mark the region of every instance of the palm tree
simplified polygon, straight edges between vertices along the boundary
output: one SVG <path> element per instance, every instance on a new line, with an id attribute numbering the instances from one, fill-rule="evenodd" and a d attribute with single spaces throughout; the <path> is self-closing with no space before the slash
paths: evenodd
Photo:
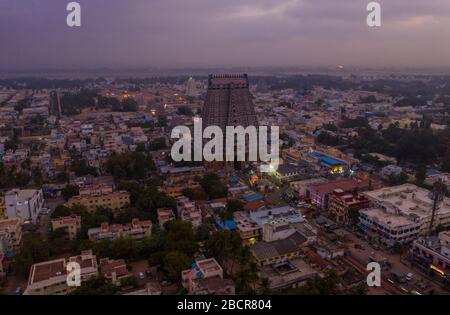
<path id="1" fill-rule="evenodd" d="M 270 284 L 270 280 L 267 278 L 262 278 L 260 282 L 260 285 L 259 290 L 260 294 L 265 295 L 265 294 L 269 294 L 271 293 Z"/>

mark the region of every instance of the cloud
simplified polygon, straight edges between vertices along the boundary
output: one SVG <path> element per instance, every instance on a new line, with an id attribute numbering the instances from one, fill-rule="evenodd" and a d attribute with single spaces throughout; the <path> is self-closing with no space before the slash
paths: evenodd
<path id="1" fill-rule="evenodd" d="M 66 1 L 58 0 L 2 0 L 0 4 L 0 37 L 2 44 L 0 51 L 0 68 L 67 67 L 127 67 L 150 66 L 291 65 L 351 64 L 362 65 L 421 65 L 450 66 L 450 0 L 380 0 L 382 8 L 382 28 L 372 29 L 366 25 L 366 6 L 369 0 L 195 0 L 80 0 L 83 26 L 79 29 L 70 29 L 65 24 L 65 11 Z"/>

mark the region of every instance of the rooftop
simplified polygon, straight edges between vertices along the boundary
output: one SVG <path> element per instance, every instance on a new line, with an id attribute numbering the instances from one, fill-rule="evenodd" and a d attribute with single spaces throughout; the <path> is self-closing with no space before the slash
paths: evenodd
<path id="1" fill-rule="evenodd" d="M 13 189 L 5 193 L 5 197 L 8 196 L 16 194 L 19 201 L 23 200 L 23 201 L 31 199 L 33 196 L 39 192 L 39 190 L 33 189 Z"/>
<path id="2" fill-rule="evenodd" d="M 306 238 L 302 236 L 299 232 L 295 232 L 295 233 L 288 237 L 288 238 L 271 242 L 266 242 L 264 241 L 258 242 L 250 246 L 250 248 L 258 259 L 269 259 L 275 257 L 292 253 L 298 250 L 300 245 L 306 242 Z"/>
<path id="3" fill-rule="evenodd" d="M 324 193 L 330 193 L 334 191 L 336 189 L 340 189 L 344 191 L 348 191 L 353 189 L 356 188 L 360 188 L 365 187 L 369 185 L 369 181 L 360 180 L 354 179 L 344 179 L 346 180 L 341 180 L 327 183 L 323 183 L 310 186 L 315 188 L 317 192 Z"/>
<path id="4" fill-rule="evenodd" d="M 398 186 L 390 187 L 372 191 L 366 192 L 364 194 L 371 199 L 383 204 L 387 208 L 394 209 L 405 215 L 415 218 L 424 218 L 431 215 L 433 203 L 431 191 L 411 184 L 404 184 Z M 438 206 L 437 213 L 450 213 L 450 199 L 445 196 Z"/>
<path id="5" fill-rule="evenodd" d="M 399 228 L 409 226 L 415 224 L 414 221 L 407 217 L 395 214 L 389 213 L 379 208 L 372 208 L 368 209 L 360 210 L 360 214 L 364 214 L 371 219 L 385 226 L 388 226 L 392 228 Z"/>

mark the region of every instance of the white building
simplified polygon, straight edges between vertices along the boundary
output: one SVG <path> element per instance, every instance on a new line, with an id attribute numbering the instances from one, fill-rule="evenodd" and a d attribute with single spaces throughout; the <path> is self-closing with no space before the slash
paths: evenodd
<path id="1" fill-rule="evenodd" d="M 6 213 L 8 218 L 20 218 L 21 222 L 29 220 L 35 224 L 38 216 L 44 204 L 44 199 L 42 190 L 29 189 L 23 190 L 17 189 L 13 189 L 5 194 L 5 199 Z"/>
<path id="2" fill-rule="evenodd" d="M 67 264 L 71 262 L 79 263 L 80 267 L 80 279 L 81 283 L 94 277 L 98 277 L 98 268 L 96 256 L 92 254 L 91 250 L 81 252 L 81 255 L 71 257 L 67 259 L 63 258 L 37 263 L 32 266 L 30 272 L 26 290 L 24 291 L 24 295 L 64 295 L 75 289 L 75 287 L 69 287 L 67 282 L 68 276 Z"/>
<path id="3" fill-rule="evenodd" d="M 367 192 L 363 193 L 370 199 L 372 207 L 380 208 L 393 215 L 402 216 L 420 225 L 420 234 L 423 235 L 427 234 L 431 222 L 433 203 L 433 199 L 432 192 L 426 189 L 418 187 L 412 184 L 402 184 L 404 185 L 395 186 Z M 446 227 L 450 226 L 450 198 L 444 197 L 439 203 L 435 214 L 435 218 L 433 222 L 433 229 L 439 226 Z"/>
<path id="4" fill-rule="evenodd" d="M 359 211 L 359 221 L 358 226 L 365 235 L 373 241 L 380 243 L 388 247 L 391 247 L 398 244 L 399 245 L 406 244 L 413 241 L 419 237 L 420 229 L 420 223 L 406 217 L 393 213 L 389 213 L 388 210 L 384 210 L 379 208 L 363 209 Z"/>
<path id="5" fill-rule="evenodd" d="M 413 261 L 429 271 L 441 276 L 442 280 L 450 278 L 450 231 L 444 231 L 439 233 L 438 237 L 420 238 L 414 242 L 411 251 Z"/>

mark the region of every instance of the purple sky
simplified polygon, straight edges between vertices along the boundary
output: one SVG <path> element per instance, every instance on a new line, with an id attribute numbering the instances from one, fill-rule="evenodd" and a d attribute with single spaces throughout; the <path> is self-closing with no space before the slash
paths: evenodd
<path id="1" fill-rule="evenodd" d="M 78 0 L 82 8 L 82 28 L 72 28 L 66 26 L 66 6 L 69 0 L 0 0 L 0 69 L 55 68 L 76 68 L 160 66 L 164 67 L 207 66 L 335 65 L 378 66 L 450 66 L 450 0 L 380 0 L 382 7 L 382 27 L 377 29 L 369 28 L 366 24 L 366 6 L 369 0 Z"/>

